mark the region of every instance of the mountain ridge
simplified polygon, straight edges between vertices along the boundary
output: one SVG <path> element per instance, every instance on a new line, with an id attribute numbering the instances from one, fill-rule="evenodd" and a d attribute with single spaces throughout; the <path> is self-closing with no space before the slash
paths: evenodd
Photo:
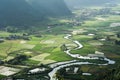
<path id="1" fill-rule="evenodd" d="M 21 26 L 26 25 L 24 26 L 35 24 L 37 22 L 44 21 L 42 20 L 46 19 L 47 16 L 60 16 L 69 15 L 70 13 L 70 12 L 63 0 L 50 0 L 52 1 L 44 0 L 0 0 L 0 25 L 4 25 L 6 26 L 10 25 Z M 28 3 L 31 2 L 33 3 Z M 44 5 L 43 3 L 44 1 Z M 50 6 L 47 6 L 48 5 Z"/>

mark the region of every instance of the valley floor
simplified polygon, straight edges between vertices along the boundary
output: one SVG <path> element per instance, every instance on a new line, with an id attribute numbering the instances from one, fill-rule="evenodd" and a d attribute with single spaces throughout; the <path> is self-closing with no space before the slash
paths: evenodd
<path id="1" fill-rule="evenodd" d="M 116 6 L 118 7 L 110 7 L 111 12 L 108 13 L 103 11 L 103 13 L 97 14 L 99 10 L 105 9 L 107 8 L 98 8 L 94 7 L 86 9 L 79 9 L 74 11 L 75 15 L 70 17 L 57 19 L 53 19 L 50 23 L 52 25 L 45 26 L 45 30 L 38 30 L 33 34 L 29 34 L 26 32 L 13 33 L 4 31 L 0 31 L 0 65 L 1 63 L 0 69 L 1 69 L 0 73 L 0 77 L 1 79 L 12 75 L 13 78 L 17 79 L 21 78 L 27 80 L 37 80 L 35 79 L 41 80 L 39 79 L 48 80 L 55 80 L 55 78 L 58 78 L 58 80 L 79 80 L 77 79 L 86 80 L 104 80 L 102 79 L 110 69 L 113 69 L 120 65 L 119 60 L 120 62 L 120 16 L 119 14 L 111 13 L 112 12 L 116 12 L 120 6 Z M 97 79 L 100 78 L 101 76 L 101 79 Z M 86 17 L 81 17 L 84 16 Z M 53 25 L 56 24 L 58 25 Z"/>

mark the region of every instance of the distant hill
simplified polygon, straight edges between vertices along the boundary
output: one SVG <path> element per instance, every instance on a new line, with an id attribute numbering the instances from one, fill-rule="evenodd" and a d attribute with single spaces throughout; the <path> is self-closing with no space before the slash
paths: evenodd
<path id="1" fill-rule="evenodd" d="M 65 2 L 66 2 L 68 6 L 72 8 L 73 7 L 79 7 L 92 6 L 99 5 L 97 6 L 102 5 L 108 3 L 116 3 L 120 2 L 120 0 L 65 0 Z"/>
<path id="2" fill-rule="evenodd" d="M 21 26 L 26 25 L 24 26 L 35 24 L 37 22 L 43 21 L 46 17 L 47 16 L 62 16 L 66 15 L 71 14 L 69 10 L 66 6 L 66 5 L 63 0 L 0 0 L 0 25 L 6 25 L 4 26 L 10 25 Z"/>

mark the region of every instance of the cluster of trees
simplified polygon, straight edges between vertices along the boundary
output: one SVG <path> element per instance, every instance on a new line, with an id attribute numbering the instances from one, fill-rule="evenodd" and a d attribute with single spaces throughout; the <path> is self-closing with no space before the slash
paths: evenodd
<path id="1" fill-rule="evenodd" d="M 117 33 L 117 37 L 120 38 L 120 33 Z"/>
<path id="2" fill-rule="evenodd" d="M 62 44 L 60 48 L 62 52 L 63 51 L 66 51 L 67 50 L 67 46 L 64 44 Z"/>
<path id="3" fill-rule="evenodd" d="M 0 65 L 5 63 L 4 62 L 4 61 L 0 60 Z"/>
<path id="4" fill-rule="evenodd" d="M 110 70 L 107 72 L 106 73 L 106 74 L 102 80 L 120 80 L 120 66 L 115 69 Z M 101 80 L 101 79 L 100 78 L 100 80 Z"/>
<path id="5" fill-rule="evenodd" d="M 101 70 L 100 73 L 97 73 L 96 76 L 93 77 L 93 76 L 90 76 L 88 77 L 87 75 L 86 77 L 82 76 L 82 74 L 83 72 L 81 71 L 78 73 L 77 74 L 71 74 L 66 72 L 65 68 L 64 68 L 58 71 L 56 74 L 56 76 L 58 78 L 58 80 L 88 80 L 88 78 L 90 78 L 90 80 L 120 80 L 120 66 L 114 69 L 108 69 L 102 72 Z M 77 76 L 78 75 L 78 76 Z M 91 77 L 91 78 L 90 78 Z M 94 78 L 94 79 L 93 79 Z"/>
<path id="6" fill-rule="evenodd" d="M 117 45 L 120 45 L 120 40 L 115 40 L 115 44 Z"/>
<path id="7" fill-rule="evenodd" d="M 109 41 L 116 45 L 120 45 L 120 40 L 119 39 L 115 39 L 111 37 L 116 35 L 109 36 L 101 35 L 95 35 L 93 38 L 93 40 L 106 39 L 104 40 Z M 117 38 L 120 38 L 120 34 L 117 34 Z"/>
<path id="8" fill-rule="evenodd" d="M 74 73 L 74 67 L 76 66 L 71 66 L 69 71 L 66 72 L 66 68 L 63 68 L 56 73 L 56 76 L 58 80 L 84 80 L 82 76 L 81 78 L 81 76 L 83 72 L 80 70 L 76 73 Z"/>
<path id="9" fill-rule="evenodd" d="M 0 39 L 0 43 L 4 42 L 4 39 Z"/>
<path id="10" fill-rule="evenodd" d="M 22 64 L 22 60 L 23 61 L 28 59 L 28 56 L 20 54 L 15 57 L 15 58 L 8 61 L 6 62 L 9 64 L 15 65 Z"/>
<path id="11" fill-rule="evenodd" d="M 93 40 L 98 40 L 104 38 L 104 36 L 99 35 L 95 35 L 93 38 Z"/>
<path id="12" fill-rule="evenodd" d="M 18 35 L 10 35 L 7 37 L 5 38 L 8 40 L 14 40 L 21 39 L 26 40 L 30 40 L 29 36 L 27 36 L 23 34 L 22 36 Z"/>
<path id="13" fill-rule="evenodd" d="M 120 45 L 120 40 L 118 39 L 116 39 L 115 42 L 116 45 Z M 120 33 L 118 33 L 116 34 L 117 38 L 120 38 Z"/>
<path id="14" fill-rule="evenodd" d="M 100 9 L 98 13 L 100 15 L 110 14 L 111 13 L 111 9 L 109 8 L 102 8 L 104 9 Z"/>
<path id="15" fill-rule="evenodd" d="M 19 35 L 13 34 L 6 37 L 0 37 L 0 43 L 4 42 L 6 40 L 16 40 L 21 39 L 26 40 L 30 40 L 30 34 L 24 33 L 21 35 Z"/>

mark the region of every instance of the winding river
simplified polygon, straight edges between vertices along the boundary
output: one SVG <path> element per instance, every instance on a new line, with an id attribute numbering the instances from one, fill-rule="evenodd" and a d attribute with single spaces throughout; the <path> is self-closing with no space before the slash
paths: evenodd
<path id="1" fill-rule="evenodd" d="M 50 80 L 57 80 L 56 76 L 55 75 L 56 72 L 61 69 L 65 67 L 71 66 L 74 65 L 80 65 L 87 64 L 100 65 L 104 65 L 115 64 L 115 61 L 111 60 L 106 57 L 103 57 L 102 61 L 103 60 L 108 62 L 104 64 L 91 63 L 89 62 L 80 62 L 77 60 L 75 60 L 63 62 L 54 63 L 49 65 L 49 66 L 54 69 L 50 72 L 48 74 L 50 78 Z M 66 54 L 74 58 L 81 59 L 87 59 L 85 60 L 90 59 L 96 59 L 96 60 L 101 58 L 97 57 L 95 57 L 83 56 L 79 54 L 74 54 L 70 53 L 71 49 L 69 49 L 63 52 L 67 53 Z M 75 43 L 78 47 L 77 46 L 76 50 L 79 49 L 83 48 L 83 46 L 79 41 L 70 39 L 70 37 L 73 35 L 67 34 L 64 38 L 68 40 L 72 40 L 74 44 Z"/>

